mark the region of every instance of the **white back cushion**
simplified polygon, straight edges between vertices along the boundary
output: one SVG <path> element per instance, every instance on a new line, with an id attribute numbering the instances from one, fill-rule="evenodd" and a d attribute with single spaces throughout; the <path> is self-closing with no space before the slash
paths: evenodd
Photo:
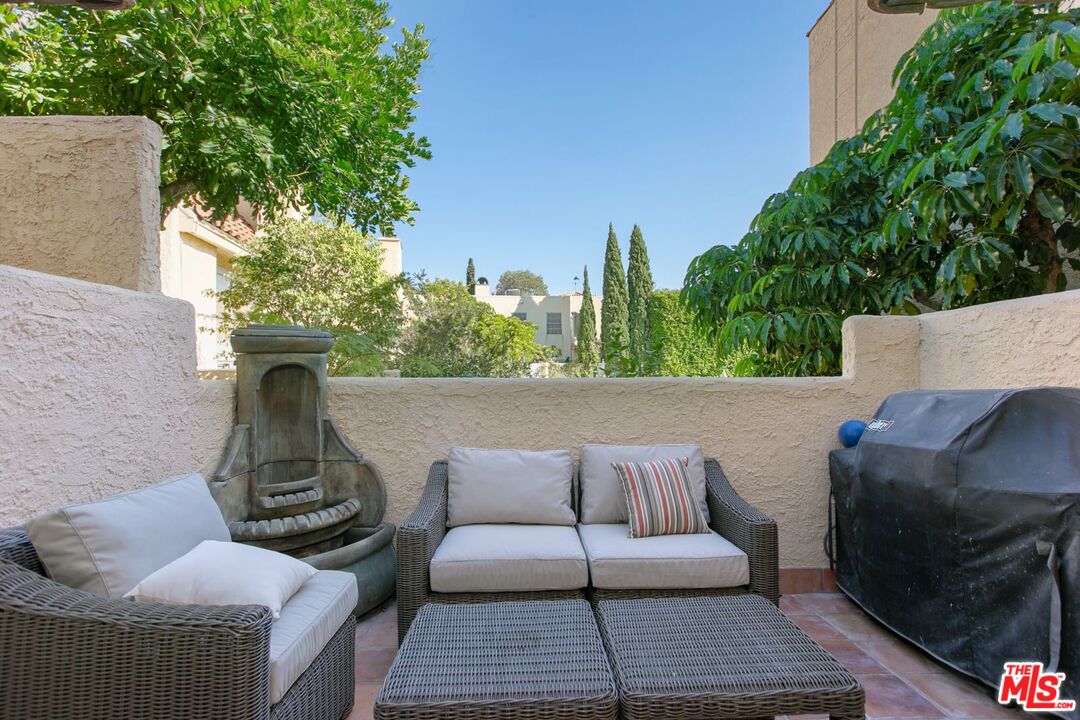
<path id="1" fill-rule="evenodd" d="M 573 464 L 570 450 L 536 451 L 452 448 L 448 461 L 448 493 L 447 526 L 452 527 L 473 524 L 490 524 L 575 525 L 576 519 L 571 502 L 573 479 Z"/>
<path id="2" fill-rule="evenodd" d="M 42 514 L 27 524 L 27 532 L 51 579 L 70 587 L 113 598 L 121 597 L 147 576 L 187 553 L 204 540 L 230 541 L 230 533 L 204 479 L 200 475 L 192 474 L 171 479 L 154 486 L 90 503 L 70 506 Z"/>
<path id="3" fill-rule="evenodd" d="M 618 462 L 648 462 L 672 458 L 688 458 L 688 472 L 695 498 L 707 522 L 710 518 L 706 497 L 706 486 L 703 451 L 699 445 L 683 444 L 637 445 L 604 445 L 590 444 L 583 446 L 581 453 L 580 477 L 581 491 L 581 522 L 590 524 L 613 523 L 628 523 L 628 516 L 626 499 L 620 479 L 612 464 Z"/>
<path id="4" fill-rule="evenodd" d="M 262 605 L 271 609 L 274 619 L 278 618 L 285 603 L 318 571 L 309 564 L 281 553 L 239 543 L 207 540 L 202 542 L 189 552 L 164 566 L 143 579 L 124 596 L 138 601 L 173 604 L 222 605 Z"/>

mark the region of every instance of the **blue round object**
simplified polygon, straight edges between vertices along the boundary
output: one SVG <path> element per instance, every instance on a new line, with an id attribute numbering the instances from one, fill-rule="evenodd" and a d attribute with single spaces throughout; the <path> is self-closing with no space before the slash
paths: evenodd
<path id="1" fill-rule="evenodd" d="M 852 419 L 841 424 L 838 430 L 838 436 L 843 447 L 848 448 L 854 447 L 858 443 L 867 427 L 866 423 L 862 421 Z"/>

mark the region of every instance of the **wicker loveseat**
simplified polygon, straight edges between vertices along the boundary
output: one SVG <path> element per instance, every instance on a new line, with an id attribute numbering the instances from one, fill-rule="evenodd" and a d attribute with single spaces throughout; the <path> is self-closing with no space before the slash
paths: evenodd
<path id="1" fill-rule="evenodd" d="M 704 465 L 710 528 L 745 554 L 749 569 L 749 581 L 743 585 L 722 588 L 608 589 L 595 587 L 592 581 L 581 589 L 498 592 L 438 592 L 432 589 L 431 562 L 447 535 L 448 465 L 446 461 L 437 461 L 431 466 L 424 491 L 417 507 L 399 528 L 397 551 L 397 597 L 399 642 L 403 639 L 418 610 L 428 602 L 483 602 L 530 599 L 561 599 L 589 595 L 592 599 L 735 594 L 755 593 L 776 604 L 779 600 L 777 527 L 774 520 L 745 502 L 730 484 L 716 459 L 705 459 Z M 581 521 L 581 492 L 578 467 L 574 469 L 573 510 Z"/>
<path id="2" fill-rule="evenodd" d="M 103 596 L 51 581 L 24 527 L 0 529 L 0 718 L 18 720 L 57 720 L 63 718 L 165 720 L 338 720 L 349 713 L 354 699 L 355 594 L 340 589 L 342 573 L 318 573 L 282 608 L 280 621 L 273 621 L 271 609 L 260 605 L 170 605 Z M 329 596 L 335 599 L 334 612 L 321 609 Z M 324 645 L 312 645 L 316 638 L 329 638 Z"/>

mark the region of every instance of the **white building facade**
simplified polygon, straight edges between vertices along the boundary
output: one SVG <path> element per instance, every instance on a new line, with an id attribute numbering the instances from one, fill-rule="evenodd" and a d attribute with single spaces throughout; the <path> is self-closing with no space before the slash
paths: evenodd
<path id="1" fill-rule="evenodd" d="M 558 349 L 557 362 L 572 362 L 577 360 L 576 340 L 583 300 L 583 295 L 579 293 L 543 296 L 521 295 L 492 295 L 490 285 L 477 283 L 475 293 L 476 299 L 490 306 L 500 315 L 517 318 L 536 327 L 536 343 L 552 346 Z M 599 339 L 601 316 L 602 298 L 596 296 L 592 297 L 596 318 L 596 332 Z"/>

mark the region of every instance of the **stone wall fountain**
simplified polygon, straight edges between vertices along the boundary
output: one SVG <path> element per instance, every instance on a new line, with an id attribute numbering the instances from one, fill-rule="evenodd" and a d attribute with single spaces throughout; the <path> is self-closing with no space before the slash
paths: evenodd
<path id="1" fill-rule="evenodd" d="M 357 576 L 360 598 L 355 612 L 359 615 L 377 606 L 394 592 L 394 525 L 382 522 L 386 502 L 385 487 L 379 469 L 351 447 L 327 413 L 327 353 L 333 343 L 330 333 L 296 327 L 255 325 L 233 331 L 231 341 L 236 357 L 237 424 L 233 429 L 224 458 L 211 481 L 211 489 L 235 541 L 287 553 L 318 568 L 349 571 Z"/>

